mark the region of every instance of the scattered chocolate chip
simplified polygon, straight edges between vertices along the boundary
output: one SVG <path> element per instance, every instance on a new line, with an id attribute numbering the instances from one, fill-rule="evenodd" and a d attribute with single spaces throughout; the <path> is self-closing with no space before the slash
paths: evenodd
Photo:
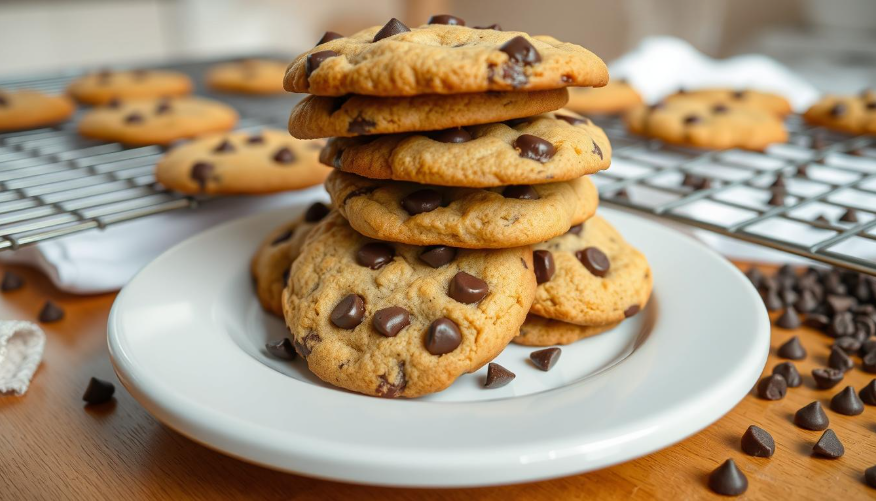
<path id="1" fill-rule="evenodd" d="M 735 463 L 732 459 L 728 459 L 710 474 L 708 482 L 709 488 L 714 492 L 721 495 L 730 496 L 737 496 L 742 494 L 747 490 L 748 484 L 747 478 L 737 467 Z"/>
<path id="2" fill-rule="evenodd" d="M 322 220 L 330 211 L 329 207 L 324 204 L 320 202 L 315 202 L 309 207 L 305 213 L 304 218 L 306 222 L 316 222 Z"/>
<path id="3" fill-rule="evenodd" d="M 235 149 L 231 142 L 226 139 L 224 140 L 212 150 L 215 152 L 218 153 L 232 152 L 236 150 Z"/>
<path id="4" fill-rule="evenodd" d="M 777 353 L 779 357 L 792 360 L 802 360 L 806 358 L 807 353 L 805 349 L 801 344 L 798 337 L 794 336 L 778 348 Z"/>
<path id="5" fill-rule="evenodd" d="M 296 353 L 290 338 L 283 338 L 283 339 L 270 343 L 266 343 L 265 347 L 269 354 L 277 358 L 285 360 L 292 360 L 296 357 Z"/>
<path id="6" fill-rule="evenodd" d="M 756 388 L 757 393 L 760 398 L 767 400 L 777 400 L 781 399 L 786 395 L 787 389 L 787 383 L 782 375 L 772 374 L 761 379 Z"/>
<path id="7" fill-rule="evenodd" d="M 212 175 L 214 167 L 211 163 L 203 162 L 198 162 L 193 165 L 190 175 L 191 179 L 197 182 L 201 191 L 205 190 L 208 181 Z"/>
<path id="8" fill-rule="evenodd" d="M 455 258 L 457 250 L 455 248 L 446 246 L 434 246 L 427 249 L 419 255 L 420 260 L 433 268 L 439 268 L 449 263 Z"/>
<path id="9" fill-rule="evenodd" d="M 876 379 L 874 379 L 859 391 L 859 396 L 862 402 L 868 405 L 876 406 Z"/>
<path id="10" fill-rule="evenodd" d="M 833 345 L 844 352 L 848 355 L 852 355 L 858 353 L 860 349 L 862 344 L 856 337 L 852 336 L 843 336 L 838 338 L 837 338 Z"/>
<path id="11" fill-rule="evenodd" d="M 551 252 L 544 250 L 534 250 L 533 255 L 534 273 L 535 273 L 537 284 L 539 284 L 549 281 L 555 273 L 555 264 Z"/>
<path id="12" fill-rule="evenodd" d="M 355 294 L 350 294 L 346 296 L 335 306 L 330 315 L 331 322 L 336 326 L 343 329 L 353 329 L 361 323 L 364 317 L 365 311 L 364 299 L 360 296 Z"/>
<path id="13" fill-rule="evenodd" d="M 274 161 L 281 164 L 290 164 L 295 162 L 297 158 L 293 151 L 287 147 L 283 147 L 277 151 L 273 157 Z"/>
<path id="14" fill-rule="evenodd" d="M 686 125 L 692 125 L 701 122 L 702 120 L 699 116 L 695 115 L 688 115 L 684 117 L 683 122 Z"/>
<path id="15" fill-rule="evenodd" d="M 363 245 L 357 252 L 356 260 L 358 264 L 376 270 L 382 267 L 392 261 L 395 255 L 395 249 L 391 246 L 387 244 L 378 242 L 374 242 Z"/>
<path id="16" fill-rule="evenodd" d="M 831 389 L 841 382 L 844 376 L 844 372 L 843 371 L 831 368 L 818 368 L 812 370 L 812 375 L 817 387 L 820 389 Z"/>
<path id="17" fill-rule="evenodd" d="M 837 103 L 830 109 L 829 113 L 831 117 L 838 118 L 846 113 L 846 105 L 842 103 Z"/>
<path id="18" fill-rule="evenodd" d="M 768 205 L 775 206 L 783 206 L 785 203 L 785 196 L 783 191 L 779 190 L 773 190 L 771 197 L 768 201 Z"/>
<path id="19" fill-rule="evenodd" d="M 828 359 L 828 367 L 845 372 L 854 367 L 854 363 L 850 357 L 842 350 L 836 347 L 832 347 Z"/>
<path id="20" fill-rule="evenodd" d="M 629 318 L 637 314 L 640 310 L 641 309 L 639 305 L 633 305 L 629 307 L 624 311 L 624 316 L 625 318 Z"/>
<path id="21" fill-rule="evenodd" d="M 484 387 L 488 389 L 494 389 L 503 387 L 512 381 L 516 376 L 515 374 L 497 363 L 490 362 L 488 366 L 487 374 Z"/>
<path id="22" fill-rule="evenodd" d="M 123 119 L 126 124 L 136 124 L 141 123 L 145 120 L 141 114 L 136 112 L 132 112 Z"/>
<path id="23" fill-rule="evenodd" d="M 326 31 L 322 38 L 317 42 L 317 46 L 328 42 L 336 39 L 345 38 L 341 34 L 334 32 L 330 31 Z"/>
<path id="24" fill-rule="evenodd" d="M 861 414 L 864 410 L 863 402 L 859 397 L 852 386 L 847 386 L 831 399 L 830 405 L 830 409 L 840 414 L 852 416 Z"/>
<path id="25" fill-rule="evenodd" d="M 534 188 L 529 185 L 514 185 L 505 187 L 502 192 L 503 197 L 508 198 L 528 200 L 538 200 L 540 197 Z"/>
<path id="26" fill-rule="evenodd" d="M 264 142 L 264 137 L 260 135 L 253 135 L 248 138 L 246 142 L 249 144 L 263 144 Z"/>
<path id="27" fill-rule="evenodd" d="M 781 310 L 784 305 L 783 302 L 775 289 L 770 289 L 766 291 L 763 297 L 765 306 L 769 312 Z"/>
<path id="28" fill-rule="evenodd" d="M 791 288 L 785 288 L 780 292 L 780 296 L 783 302 L 783 304 L 788 306 L 792 305 L 796 302 L 798 298 L 798 294 Z M 799 327 L 799 317 L 797 317 L 797 322 Z M 796 315 L 797 311 L 794 311 L 795 316 Z"/>
<path id="29" fill-rule="evenodd" d="M 437 191 L 430 189 L 423 189 L 410 193 L 401 200 L 401 205 L 409 215 L 413 216 L 421 213 L 430 212 L 441 206 L 442 202 L 442 195 Z"/>
<path id="30" fill-rule="evenodd" d="M 534 160 L 543 163 L 548 161 L 556 154 L 556 149 L 553 144 L 536 136 L 529 134 L 522 134 L 514 141 L 513 145 L 521 157 Z"/>
<path id="31" fill-rule="evenodd" d="M 859 354 L 862 358 L 868 354 L 872 352 L 876 352 L 876 340 L 868 340 L 863 342 L 860 349 Z"/>
<path id="32" fill-rule="evenodd" d="M 780 375 L 785 379 L 787 387 L 792 388 L 799 387 L 802 383 L 802 378 L 793 363 L 789 362 L 783 362 L 776 365 L 772 370 L 772 374 L 776 375 Z"/>
<path id="33" fill-rule="evenodd" d="M 868 373 L 876 373 L 876 351 L 870 351 L 862 357 L 862 364 L 861 369 Z"/>
<path id="34" fill-rule="evenodd" d="M 602 251 L 595 247 L 588 247 L 575 253 L 577 258 L 590 272 L 592 274 L 598 277 L 605 277 L 609 271 L 610 267 L 610 262 L 607 256 Z"/>
<path id="35" fill-rule="evenodd" d="M 398 370 L 394 381 L 390 382 L 386 374 L 380 375 L 378 385 L 376 389 L 377 396 L 384 398 L 396 398 L 402 395 L 406 387 L 405 362 L 398 362 Z"/>
<path id="36" fill-rule="evenodd" d="M 435 24 L 447 25 L 460 26 L 465 26 L 465 21 L 458 17 L 450 15 L 432 15 L 427 22 L 428 25 Z"/>
<path id="37" fill-rule="evenodd" d="M 796 311 L 792 306 L 788 306 L 783 313 L 779 318 L 776 323 L 780 327 L 787 329 L 795 329 L 799 327 L 801 323 L 800 319 Z"/>
<path id="38" fill-rule="evenodd" d="M 471 141 L 473 138 L 471 134 L 464 128 L 459 127 L 455 128 L 447 129 L 430 133 L 429 136 L 433 140 L 444 143 L 452 143 L 456 144 Z"/>
<path id="39" fill-rule="evenodd" d="M 814 446 L 813 449 L 813 454 L 830 459 L 835 459 L 841 457 L 844 453 L 844 448 L 836 435 L 832 429 L 827 429 L 822 435 Z"/>
<path id="40" fill-rule="evenodd" d="M 849 335 L 853 335 L 856 331 L 856 327 L 853 316 L 850 312 L 843 312 L 834 315 L 829 324 L 827 334 L 836 338 Z"/>
<path id="41" fill-rule="evenodd" d="M 729 109 L 726 105 L 720 104 L 716 104 L 711 108 L 712 113 L 717 114 L 722 114 L 726 113 L 730 110 Z"/>
<path id="42" fill-rule="evenodd" d="M 688 187 L 694 190 L 700 190 L 709 188 L 711 185 L 710 180 L 707 178 L 689 173 L 686 173 L 682 181 L 682 186 Z"/>
<path id="43" fill-rule="evenodd" d="M 803 289 L 794 305 L 795 310 L 800 312 L 807 313 L 812 311 L 818 306 L 818 302 L 814 295 L 812 291 L 808 289 Z"/>
<path id="44" fill-rule="evenodd" d="M 172 110 L 172 106 L 170 102 L 165 99 L 160 102 L 156 107 L 155 112 L 158 116 L 169 112 Z"/>
<path id="45" fill-rule="evenodd" d="M 24 286 L 24 279 L 19 275 L 13 271 L 7 270 L 4 274 L 2 281 L 0 284 L 0 291 L 7 292 L 14 291 L 20 289 Z"/>
<path id="46" fill-rule="evenodd" d="M 336 52 L 331 50 L 325 50 L 312 53 L 307 56 L 305 66 L 307 77 L 311 76 L 325 60 L 340 55 Z"/>
<path id="47" fill-rule="evenodd" d="M 559 360 L 561 353 L 561 349 L 557 347 L 551 347 L 530 353 L 530 359 L 536 367 L 544 371 L 549 371 Z"/>
<path id="48" fill-rule="evenodd" d="M 525 38 L 521 36 L 517 36 L 499 47 L 499 50 L 505 53 L 509 56 L 509 60 L 519 65 L 523 65 L 527 66 L 541 62 L 541 56 L 532 44 Z"/>
<path id="49" fill-rule="evenodd" d="M 865 481 L 871 488 L 876 488 L 876 465 L 866 469 L 865 472 Z"/>
<path id="50" fill-rule="evenodd" d="M 598 155 L 600 159 L 603 159 L 603 154 L 601 149 L 598 144 L 594 141 L 592 141 L 593 148 L 591 151 L 591 153 Z"/>
<path id="51" fill-rule="evenodd" d="M 799 427 L 804 429 L 818 431 L 827 429 L 829 424 L 829 420 L 820 403 L 815 401 L 798 410 L 795 414 L 794 419 L 794 423 Z"/>
<path id="52" fill-rule="evenodd" d="M 483 26 L 477 26 L 473 28 L 476 29 L 481 29 L 486 30 L 488 29 L 498 31 L 502 31 L 501 25 L 497 24 L 491 24 L 493 25 Z"/>
<path id="53" fill-rule="evenodd" d="M 371 42 L 375 42 L 401 33 L 412 31 L 409 28 L 396 18 L 393 18 L 385 24 L 376 34 Z"/>
<path id="54" fill-rule="evenodd" d="M 90 380 L 88 385 L 82 398 L 89 405 L 95 405 L 108 402 L 113 396 L 115 389 L 114 385 L 110 382 L 92 377 Z"/>
<path id="55" fill-rule="evenodd" d="M 839 219 L 839 221 L 853 223 L 859 222 L 856 211 L 850 208 L 846 210 L 846 211 Z"/>
<path id="56" fill-rule="evenodd" d="M 785 180 L 783 176 L 780 175 L 775 178 L 774 182 L 769 186 L 772 188 L 785 188 L 786 186 Z"/>
<path id="57" fill-rule="evenodd" d="M 447 318 L 439 318 L 431 323 L 428 329 L 425 342 L 425 346 L 429 353 L 437 356 L 452 352 L 461 344 L 461 334 L 456 323 Z"/>
<path id="58" fill-rule="evenodd" d="M 42 323 L 50 323 L 62 320 L 66 312 L 51 300 L 47 300 L 38 315 L 38 320 Z"/>
<path id="59" fill-rule="evenodd" d="M 579 224 L 571 226 L 567 233 L 570 233 L 576 235 L 580 235 L 583 229 L 583 224 Z"/>
<path id="60" fill-rule="evenodd" d="M 814 221 L 825 225 L 829 225 L 831 224 L 829 219 L 823 215 L 819 215 Z"/>
<path id="61" fill-rule="evenodd" d="M 410 324 L 410 315 L 408 311 L 403 308 L 396 306 L 380 309 L 374 313 L 372 320 L 373 327 L 381 334 L 387 337 L 394 337 L 403 329 Z"/>
<path id="62" fill-rule="evenodd" d="M 754 425 L 750 425 L 742 437 L 741 442 L 741 447 L 743 451 L 750 456 L 768 458 L 774 454 L 775 450 L 775 445 L 773 437 L 765 430 Z"/>
<path id="63" fill-rule="evenodd" d="M 567 115 L 559 114 L 555 113 L 554 116 L 555 119 L 563 120 L 571 125 L 585 124 L 589 124 L 590 122 L 589 120 L 571 116 Z"/>
<path id="64" fill-rule="evenodd" d="M 276 237 L 271 243 L 272 246 L 274 246 L 287 241 L 291 238 L 293 234 L 293 230 L 289 230 L 285 231 Z"/>
<path id="65" fill-rule="evenodd" d="M 459 271 L 451 280 L 448 289 L 448 296 L 461 303 L 468 304 L 474 304 L 480 302 L 489 292 L 489 287 L 487 283 L 479 278 L 465 272 Z"/>

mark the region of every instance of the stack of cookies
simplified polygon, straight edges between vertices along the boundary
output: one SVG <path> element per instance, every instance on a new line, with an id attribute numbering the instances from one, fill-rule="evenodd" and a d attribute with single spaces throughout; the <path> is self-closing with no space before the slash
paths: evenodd
<path id="1" fill-rule="evenodd" d="M 455 16 L 433 16 L 428 24 L 412 30 L 396 19 L 347 37 L 328 32 L 312 50 L 298 57 L 288 68 L 283 82 L 287 91 L 311 93 L 291 113 L 288 130 L 298 139 L 330 138 L 319 159 L 334 169 L 325 182 L 334 207 L 315 206 L 267 238 L 252 263 L 261 301 L 269 311 L 283 313 L 292 338 L 269 347 L 273 353 L 289 356 L 296 351 L 319 378 L 339 387 L 380 397 L 415 397 L 443 390 L 462 374 L 475 371 L 497 356 L 511 342 L 539 346 L 569 343 L 610 328 L 643 308 L 651 292 L 651 275 L 646 259 L 596 214 L 598 194 L 588 175 L 610 167 L 611 146 L 603 131 L 587 119 L 561 109 L 568 100 L 567 86 L 604 86 L 609 79 L 604 62 L 584 48 L 548 37 L 501 31 L 498 26 L 471 28 Z M 499 387 L 514 378 L 507 370 L 491 363 L 486 387 Z M 546 371 L 556 359 L 555 351 L 532 360 Z"/>

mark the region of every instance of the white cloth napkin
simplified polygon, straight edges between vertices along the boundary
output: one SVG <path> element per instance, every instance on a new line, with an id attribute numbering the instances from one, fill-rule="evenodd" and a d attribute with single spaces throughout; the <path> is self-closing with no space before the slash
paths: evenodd
<path id="1" fill-rule="evenodd" d="M 0 394 L 12 394 L 20 396 L 26 393 L 33 375 L 41 361 L 45 345 L 45 334 L 36 324 L 29 322 L 0 320 Z"/>

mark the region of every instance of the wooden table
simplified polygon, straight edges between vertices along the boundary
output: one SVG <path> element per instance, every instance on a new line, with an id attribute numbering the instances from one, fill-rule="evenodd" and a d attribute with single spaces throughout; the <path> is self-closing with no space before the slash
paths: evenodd
<path id="1" fill-rule="evenodd" d="M 750 395 L 717 423 L 680 443 L 652 455 L 600 471 L 550 481 L 492 488 L 441 490 L 396 489 L 348 485 L 280 473 L 232 459 L 190 441 L 155 421 L 117 382 L 107 355 L 105 325 L 114 294 L 80 297 L 60 293 L 35 271 L 16 267 L 28 282 L 24 289 L 0 295 L 0 318 L 34 319 L 47 297 L 62 305 L 67 314 L 63 321 L 44 326 L 48 337 L 45 359 L 25 397 L 0 396 L 0 499 L 200 499 L 421 499 L 663 499 L 720 498 L 706 488 L 707 474 L 727 458 L 733 458 L 750 480 L 745 498 L 808 499 L 873 499 L 876 491 L 863 483 L 863 470 L 876 463 L 876 408 L 869 406 L 861 416 L 847 417 L 828 411 L 832 426 L 846 447 L 846 454 L 836 461 L 811 457 L 811 447 L 822 433 L 798 429 L 790 423 L 795 410 L 816 399 L 827 407 L 830 397 L 849 383 L 859 389 L 873 378 L 855 368 L 835 390 L 816 391 L 809 371 L 825 364 L 831 339 L 805 328 L 793 332 L 773 328 L 773 350 L 793 334 L 799 335 L 810 356 L 796 365 L 805 379 L 802 387 L 791 389 L 782 401 L 768 402 Z M 778 446 L 772 459 L 751 458 L 740 451 L 739 438 L 751 423 L 770 431 Z M 91 375 L 114 381 L 117 387 L 116 402 L 93 408 L 84 408 L 81 396 Z M 770 370 L 778 362 L 772 352 L 766 367 Z"/>

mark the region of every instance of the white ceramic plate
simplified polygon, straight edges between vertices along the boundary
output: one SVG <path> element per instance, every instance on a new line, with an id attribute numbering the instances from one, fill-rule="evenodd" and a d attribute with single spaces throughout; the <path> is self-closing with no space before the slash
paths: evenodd
<path id="1" fill-rule="evenodd" d="M 285 362 L 268 357 L 263 344 L 287 335 L 283 322 L 262 312 L 252 290 L 248 268 L 250 257 L 265 234 L 304 209 L 295 207 L 227 223 L 177 245 L 142 270 L 120 293 L 112 309 L 107 330 L 110 353 L 120 380 L 146 409 L 165 424 L 196 441 L 232 456 L 279 470 L 350 482 L 400 486 L 474 486 L 532 481 L 593 470 L 648 454 L 698 432 L 731 409 L 752 387 L 765 364 L 769 343 L 769 321 L 758 295 L 744 276 L 731 264 L 692 239 L 640 218 L 605 209 L 599 211 L 650 259 L 655 279 L 653 298 L 645 310 L 612 331 L 562 348 L 562 358 L 550 372 L 539 371 L 527 361 L 532 348 L 510 345 L 496 360 L 518 376 L 509 386 L 495 390 L 482 389 L 486 368 L 460 378 L 447 391 L 416 400 L 388 400 L 358 395 L 326 386 L 309 373 L 303 361 Z"/>

